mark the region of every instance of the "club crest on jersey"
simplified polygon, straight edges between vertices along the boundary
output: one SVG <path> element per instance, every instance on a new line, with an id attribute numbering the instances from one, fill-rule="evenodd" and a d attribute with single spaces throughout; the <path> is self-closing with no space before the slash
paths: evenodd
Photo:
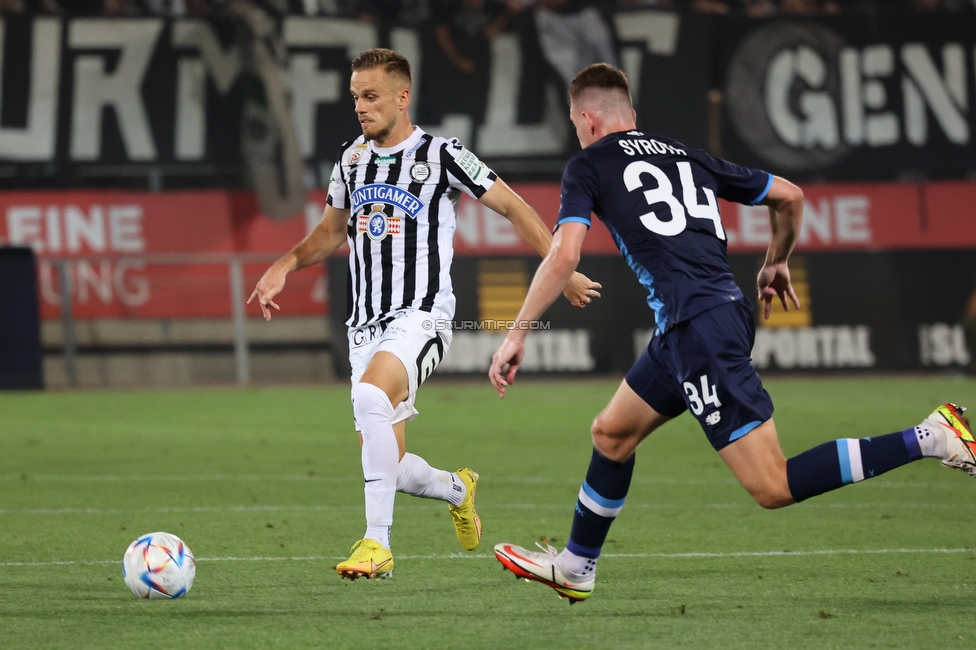
<path id="1" fill-rule="evenodd" d="M 362 215 L 358 218 L 357 228 L 358 232 L 366 233 L 369 238 L 374 241 L 381 241 L 386 238 L 388 234 L 400 234 L 401 230 L 401 221 L 399 217 L 389 217 L 384 213 L 384 204 L 373 204 L 369 213 Z"/>
<path id="2" fill-rule="evenodd" d="M 420 161 L 415 163 L 410 170 L 410 175 L 413 180 L 417 182 L 424 182 L 430 177 L 430 166 L 425 162 Z"/>
<path id="3" fill-rule="evenodd" d="M 396 186 L 376 183 L 362 186 L 353 191 L 351 195 L 353 211 L 361 210 L 367 203 L 392 205 L 399 208 L 411 218 L 415 218 L 425 207 L 425 203 L 411 193 Z"/>
<path id="4" fill-rule="evenodd" d="M 349 159 L 349 164 L 353 165 L 357 164 L 360 159 L 363 152 L 367 149 L 367 145 L 357 145 L 354 150 Z"/>

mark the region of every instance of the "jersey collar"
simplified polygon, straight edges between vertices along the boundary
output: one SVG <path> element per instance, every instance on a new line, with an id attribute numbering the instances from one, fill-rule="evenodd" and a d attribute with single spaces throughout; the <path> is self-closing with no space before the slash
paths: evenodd
<path id="1" fill-rule="evenodd" d="M 424 135 L 424 131 L 417 126 L 414 126 L 412 134 L 407 138 L 401 142 L 391 147 L 385 148 L 376 147 L 373 140 L 368 141 L 368 145 L 371 152 L 380 156 L 389 156 L 408 149 L 417 144 Z"/>

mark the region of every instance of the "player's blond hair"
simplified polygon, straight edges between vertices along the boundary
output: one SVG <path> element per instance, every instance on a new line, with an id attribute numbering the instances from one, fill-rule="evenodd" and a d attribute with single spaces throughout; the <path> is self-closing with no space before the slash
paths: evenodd
<path id="1" fill-rule="evenodd" d="M 393 50 L 385 48 L 373 48 L 363 52 L 351 62 L 351 70 L 355 72 L 379 68 L 383 68 L 385 72 L 401 77 L 409 86 L 412 82 L 412 76 L 409 62 L 405 57 Z"/>
<path id="2" fill-rule="evenodd" d="M 576 75 L 569 86 L 568 94 L 571 102 L 576 100 L 586 93 L 593 90 L 602 91 L 622 95 L 632 107 L 633 103 L 627 78 L 623 71 L 611 65 L 604 63 L 596 63 L 585 68 Z"/>

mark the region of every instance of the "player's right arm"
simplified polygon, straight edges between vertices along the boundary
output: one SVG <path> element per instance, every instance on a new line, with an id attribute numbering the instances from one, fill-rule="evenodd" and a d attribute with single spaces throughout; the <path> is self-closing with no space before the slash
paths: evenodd
<path id="1" fill-rule="evenodd" d="M 774 176 L 768 192 L 760 203 L 769 207 L 772 235 L 763 266 L 757 278 L 758 299 L 763 304 L 763 319 L 769 319 L 773 297 L 778 297 L 787 312 L 790 308 L 790 301 L 799 310 L 800 303 L 791 283 L 788 261 L 800 231 L 803 209 L 803 193 L 800 188 L 782 177 Z"/>
<path id="2" fill-rule="evenodd" d="M 264 274 L 257 284 L 247 302 L 249 305 L 256 297 L 266 320 L 271 320 L 271 309 L 281 310 L 273 299 L 284 287 L 287 274 L 292 271 L 304 268 L 321 262 L 345 242 L 347 226 L 350 214 L 348 209 L 340 209 L 327 204 L 320 223 L 290 251 L 274 263 Z"/>

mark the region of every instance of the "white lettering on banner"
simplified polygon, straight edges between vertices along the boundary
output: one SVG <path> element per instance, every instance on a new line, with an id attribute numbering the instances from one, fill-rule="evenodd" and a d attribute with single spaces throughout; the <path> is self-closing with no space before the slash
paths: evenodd
<path id="1" fill-rule="evenodd" d="M 773 367 L 782 369 L 815 368 L 874 367 L 876 360 L 870 346 L 870 327 L 860 326 L 821 326 L 809 328 L 761 328 L 757 330 L 752 356 L 754 365 L 760 369 Z"/>
<path id="2" fill-rule="evenodd" d="M 37 252 L 43 251 L 41 220 L 41 209 L 37 206 L 17 206 L 7 209 L 7 240 L 10 245 L 30 246 Z"/>
<path id="3" fill-rule="evenodd" d="M 342 74 L 349 68 L 319 70 L 319 55 L 315 53 L 294 53 L 289 58 L 293 116 L 302 155 L 307 157 L 315 153 L 316 133 L 316 109 L 319 104 L 335 104 L 345 96 L 346 90 L 341 87 Z M 353 20 L 339 19 L 326 20 L 300 17 L 288 17 L 284 24 L 284 41 L 291 48 L 342 48 L 348 61 L 354 58 L 360 53 L 377 45 L 377 34 L 375 25 Z"/>
<path id="4" fill-rule="evenodd" d="M 865 195 L 837 195 L 814 200 L 808 199 L 804 201 L 804 216 L 797 242 L 799 246 L 866 245 L 874 242 L 870 219 L 871 211 L 871 200 Z M 771 232 L 768 207 L 760 205 L 756 206 L 736 205 L 738 224 L 736 228 L 725 228 L 730 243 L 742 246 L 765 246 L 770 242 Z"/>
<path id="5" fill-rule="evenodd" d="M 545 107 L 542 123 L 535 125 L 521 125 L 517 123 L 518 92 L 522 67 L 520 42 L 515 34 L 502 34 L 494 38 L 491 45 L 492 54 L 490 82 L 485 122 L 478 130 L 477 151 L 484 156 L 537 156 L 561 154 L 565 147 L 565 141 L 569 126 L 563 103 L 554 87 L 550 83 L 538 91 L 545 93 Z"/>
<path id="6" fill-rule="evenodd" d="M 69 25 L 69 43 L 75 49 L 119 50 L 118 62 L 113 72 L 107 72 L 107 57 L 103 55 L 80 55 L 75 59 L 74 102 L 72 109 L 71 155 L 74 160 L 96 160 L 101 157 L 102 139 L 102 111 L 105 106 L 113 109 L 127 154 L 131 160 L 153 160 L 158 156 L 140 92 L 149 61 L 164 23 L 159 19 L 137 19 L 117 21 L 108 19 L 73 19 Z"/>
<path id="7" fill-rule="evenodd" d="M 79 305 L 85 305 L 97 302 L 109 306 L 117 300 L 124 307 L 140 307 L 150 300 L 150 281 L 142 275 L 146 267 L 143 261 L 136 259 L 120 259 L 115 261 L 105 260 L 90 261 L 80 260 L 69 262 L 68 267 L 70 276 L 73 302 Z M 40 292 L 42 299 L 49 305 L 58 307 L 61 303 L 59 274 L 54 271 L 50 262 L 42 260 L 39 264 Z"/>
<path id="8" fill-rule="evenodd" d="M 902 60 L 909 74 L 903 78 L 903 88 L 905 107 L 906 134 L 911 144 L 922 145 L 928 142 L 927 106 L 950 141 L 956 144 L 968 144 L 971 135 L 964 113 L 967 107 L 964 53 L 962 46 L 957 43 L 946 44 L 943 48 L 943 65 L 946 77 L 940 75 L 924 44 L 906 44 L 902 49 Z"/>
<path id="9" fill-rule="evenodd" d="M 143 208 L 137 204 L 104 206 L 96 204 L 83 209 L 77 205 L 55 206 L 11 206 L 6 210 L 7 238 L 10 244 L 30 246 L 38 253 L 104 253 L 108 252 L 125 253 L 135 253 L 145 251 L 146 245 L 143 229 Z"/>
<path id="10" fill-rule="evenodd" d="M 92 206 L 86 214 L 76 207 L 68 205 L 64 209 L 64 221 L 66 246 L 69 252 L 78 254 L 82 249 L 82 239 L 87 245 L 87 249 L 96 252 L 103 252 L 106 248 L 104 217 L 102 206 Z"/>
<path id="11" fill-rule="evenodd" d="M 547 371 L 579 372 L 593 370 L 595 363 L 590 352 L 590 333 L 586 330 L 553 330 L 534 332 L 526 340 L 526 353 L 520 368 L 522 372 Z M 486 372 L 490 366 L 492 356 L 505 338 L 506 333 L 456 331 L 452 343 L 437 371 L 441 372 Z"/>
<path id="12" fill-rule="evenodd" d="M 177 92 L 175 138 L 175 157 L 180 160 L 198 160 L 204 158 L 206 146 L 206 80 L 208 72 L 218 93 L 226 96 L 239 76 L 241 68 L 240 51 L 236 45 L 231 45 L 227 50 L 223 49 L 217 36 L 210 24 L 202 20 L 178 20 L 173 23 L 172 36 L 172 47 L 192 49 L 199 53 L 199 57 L 181 57 L 177 69 Z"/>
<path id="13" fill-rule="evenodd" d="M 617 37 L 621 43 L 639 43 L 639 45 L 622 45 L 620 50 L 622 66 L 628 79 L 635 108 L 640 100 L 640 88 L 643 62 L 646 55 L 671 56 L 675 55 L 681 17 L 677 13 L 657 11 L 631 11 L 614 14 L 614 20 Z"/>
<path id="14" fill-rule="evenodd" d="M 122 206 L 110 206 L 109 213 L 110 248 L 114 251 L 131 253 L 144 251 L 145 242 L 142 236 L 142 219 L 143 215 L 141 207 L 137 205 L 126 205 Z"/>
<path id="15" fill-rule="evenodd" d="M 787 170 L 821 169 L 843 158 L 854 147 L 886 147 L 903 142 L 922 147 L 932 142 L 931 118 L 951 144 L 962 146 L 972 143 L 971 84 L 967 84 L 966 43 L 952 42 L 939 44 L 941 56 L 935 54 L 923 43 L 907 43 L 899 48 L 879 42 L 859 47 L 848 46 L 836 32 L 822 25 L 781 22 L 757 29 L 744 40 L 730 62 L 726 92 L 730 117 L 738 135 L 762 158 Z"/>
<path id="16" fill-rule="evenodd" d="M 955 365 L 966 366 L 971 362 L 971 356 L 966 344 L 964 327 L 960 324 L 951 325 L 942 323 L 927 325 L 920 325 L 918 330 L 920 363 L 924 366 L 936 366 L 943 367 Z"/>
<path id="17" fill-rule="evenodd" d="M 829 149 L 836 147 L 838 140 L 838 130 L 836 114 L 831 97 L 823 88 L 827 74 L 825 62 L 815 50 L 807 46 L 801 46 L 794 50 L 784 49 L 777 53 L 769 64 L 765 93 L 766 97 L 766 111 L 777 135 L 790 146 L 811 149 L 820 146 Z M 807 89 L 800 93 L 798 105 L 802 115 L 796 115 L 791 106 L 791 95 L 794 85 L 799 84 Z"/>
<path id="18" fill-rule="evenodd" d="M 26 126 L 22 127 L 0 126 L 0 151 L 5 159 L 23 161 L 40 161 L 52 159 L 55 154 L 57 129 L 56 120 L 59 95 L 59 81 L 61 57 L 61 23 L 59 19 L 41 18 L 33 21 L 30 79 Z M 0 71 L 3 71 L 3 59 L 6 22 L 0 19 Z"/>
<path id="19" fill-rule="evenodd" d="M 844 48 L 840 55 L 840 71 L 843 88 L 843 109 L 845 140 L 852 145 L 886 146 L 896 143 L 899 137 L 899 124 L 897 115 L 893 112 L 883 110 L 887 104 L 887 92 L 881 79 L 892 75 L 894 71 L 894 54 L 892 48 L 886 45 L 867 46 L 862 52 L 852 48 Z M 875 113 L 867 114 L 868 109 Z"/>
<path id="20" fill-rule="evenodd" d="M 809 328 L 758 328 L 752 358 L 755 367 L 761 369 L 769 368 L 790 369 L 855 367 L 874 367 L 876 360 L 870 346 L 870 329 L 866 326 L 821 326 Z M 650 329 L 639 329 L 634 331 L 633 342 L 635 358 L 639 357 L 648 345 L 654 330 Z"/>

